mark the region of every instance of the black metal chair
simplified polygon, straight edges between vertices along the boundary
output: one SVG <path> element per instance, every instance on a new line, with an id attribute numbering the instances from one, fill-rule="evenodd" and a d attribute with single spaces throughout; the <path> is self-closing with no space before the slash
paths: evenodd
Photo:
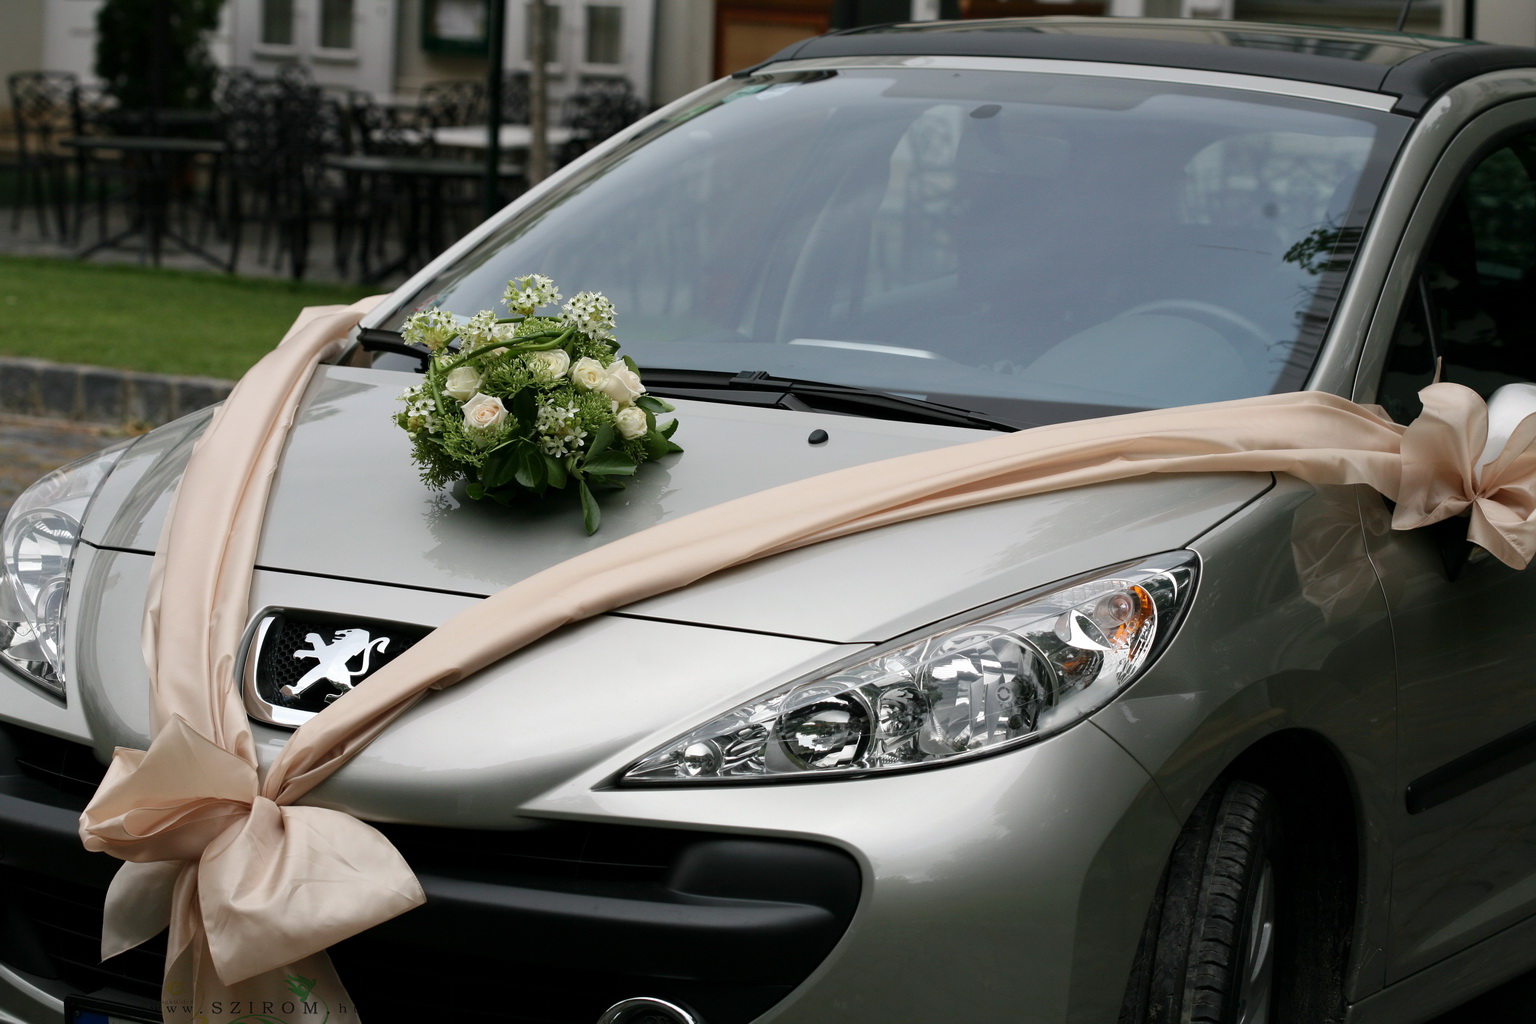
<path id="1" fill-rule="evenodd" d="M 486 90 L 484 82 L 476 80 L 446 80 L 429 82 L 422 86 L 418 98 L 418 109 L 422 118 L 433 127 L 460 126 L 486 122 Z"/>
<path id="2" fill-rule="evenodd" d="M 128 193 L 128 178 L 121 155 L 78 146 L 74 154 L 74 214 L 71 226 L 71 237 L 77 241 L 82 240 L 87 206 L 95 207 L 98 240 L 106 238 L 109 230 L 111 205 L 116 201 L 126 200 Z M 114 117 L 117 102 L 98 84 L 83 84 L 77 87 L 73 112 L 74 134 L 78 137 L 115 134 Z"/>
<path id="3" fill-rule="evenodd" d="M 357 219 L 356 198 L 342 174 L 329 166 L 326 159 L 350 152 L 352 136 L 347 116 L 340 102 L 314 88 L 285 90 L 281 103 L 283 130 L 281 134 L 284 236 L 293 278 L 301 279 L 307 271 L 311 229 L 316 221 L 329 217 L 332 222 L 335 265 L 339 274 L 346 276 L 350 255 L 352 228 Z"/>
<path id="4" fill-rule="evenodd" d="M 396 264 L 414 258 L 413 250 L 422 246 L 423 205 L 428 199 L 426 184 L 410 174 L 385 170 L 393 162 L 435 157 L 437 151 L 432 138 L 434 108 L 418 103 L 415 107 L 379 103 L 367 92 L 356 91 L 349 95 L 348 111 L 355 153 L 375 159 L 368 163 L 372 170 L 347 170 L 358 211 L 357 249 L 361 271 L 365 278 L 371 277 L 378 263 Z M 387 251 L 391 240 L 398 240 L 403 248 L 398 258 L 390 262 Z"/>
<path id="5" fill-rule="evenodd" d="M 418 103 L 422 115 L 434 128 L 485 125 L 489 119 L 486 85 L 478 79 L 426 83 L 419 94 Z M 483 182 L 466 177 L 432 182 L 427 189 L 434 204 L 432 222 L 436 230 L 429 232 L 428 245 L 435 250 L 441 248 L 447 237 L 461 235 L 480 222 L 484 215 Z M 509 118 L 507 108 L 502 111 L 503 121 L 521 123 L 516 119 L 526 116 L 526 74 L 507 80 L 521 82 L 521 101 L 514 95 L 510 101 L 515 104 Z M 503 102 L 508 102 L 507 92 L 517 93 L 519 86 L 513 85 L 504 89 Z"/>
<path id="6" fill-rule="evenodd" d="M 76 133 L 78 79 L 73 73 L 58 71 L 27 71 L 10 74 L 7 81 L 16 136 L 18 189 L 12 216 L 12 231 L 20 229 L 23 208 L 30 204 L 35 208 L 39 229 L 45 237 L 48 233 L 47 210 L 51 207 L 60 238 L 69 238 L 68 215 L 68 170 L 71 157 L 60 145 L 61 140 Z"/>
<path id="7" fill-rule="evenodd" d="M 527 72 L 511 72 L 504 75 L 502 95 L 502 122 L 510 124 L 528 124 L 531 119 L 531 104 L 530 77 Z"/>
<path id="8" fill-rule="evenodd" d="M 640 118 L 645 111 L 644 105 L 627 79 L 594 79 L 584 83 L 578 91 L 567 98 L 564 105 L 563 121 L 572 131 L 572 139 L 561 148 L 558 157 L 561 164 L 567 163 Z"/>
<path id="9" fill-rule="evenodd" d="M 234 83 L 218 97 L 227 151 L 224 167 L 225 187 L 225 229 L 229 239 L 231 268 L 238 266 L 247 222 L 258 226 L 257 259 L 265 259 L 280 198 L 277 187 L 280 169 L 279 148 L 280 144 L 278 90 L 276 81 L 252 78 Z"/>
<path id="10" fill-rule="evenodd" d="M 270 242 L 273 264 L 287 262 L 292 277 L 300 280 L 308 271 L 312 225 L 328 215 L 333 221 L 337 268 L 344 275 L 349 261 L 353 195 L 326 165 L 326 157 L 348 150 L 349 128 L 341 106 L 299 75 L 290 74 L 273 79 L 241 79 L 221 96 L 226 144 L 225 172 L 228 181 L 226 202 L 231 268 L 237 267 L 247 223 L 258 225 L 257 258 L 266 261 Z"/>

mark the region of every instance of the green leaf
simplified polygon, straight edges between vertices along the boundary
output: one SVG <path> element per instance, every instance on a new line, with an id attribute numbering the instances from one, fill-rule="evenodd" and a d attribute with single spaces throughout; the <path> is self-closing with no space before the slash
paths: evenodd
<path id="1" fill-rule="evenodd" d="M 601 453 L 595 457 L 589 456 L 581 463 L 584 475 L 595 476 L 631 475 L 636 471 L 636 464 L 633 458 L 622 450 L 610 450 Z"/>
<path id="2" fill-rule="evenodd" d="M 507 444 L 497 448 L 487 455 L 480 472 L 481 480 L 487 489 L 499 487 L 513 480 L 518 468 L 517 445 Z"/>
<path id="3" fill-rule="evenodd" d="M 679 420 L 673 419 L 664 424 L 659 430 L 663 437 L 670 439 L 677 428 Z"/>
<path id="4" fill-rule="evenodd" d="M 537 418 L 538 401 L 535 389 L 531 386 L 520 389 L 512 396 L 509 407 L 510 414 L 518 423 L 525 430 L 533 425 Z"/>
<path id="5" fill-rule="evenodd" d="M 486 494 L 485 488 L 480 482 L 472 482 L 467 485 L 466 490 L 467 496 L 473 500 L 481 500 Z"/>
<path id="6" fill-rule="evenodd" d="M 586 450 L 588 459 L 604 452 L 610 447 L 614 439 L 614 431 L 611 425 L 604 423 L 594 433 L 591 443 Z"/>
<path id="7" fill-rule="evenodd" d="M 617 476 L 594 476 L 587 479 L 587 483 L 594 493 L 623 490 L 626 485 L 627 477 Z"/>
<path id="8" fill-rule="evenodd" d="M 580 498 L 583 512 L 583 519 L 586 532 L 589 536 L 595 533 L 600 523 L 601 514 L 596 500 L 584 480 L 578 482 Z"/>
<path id="9" fill-rule="evenodd" d="M 675 407 L 667 402 L 648 394 L 643 394 L 636 399 L 634 404 L 652 415 L 674 411 Z"/>
<path id="10" fill-rule="evenodd" d="M 556 489 L 563 489 L 568 481 L 568 472 L 563 461 L 554 457 L 545 455 L 545 465 L 547 478 L 549 486 Z"/>
<path id="11" fill-rule="evenodd" d="M 647 458 L 651 460 L 657 459 L 668 453 L 674 447 L 663 434 L 653 429 L 642 437 L 641 441 L 644 446 Z"/>
<path id="12" fill-rule="evenodd" d="M 546 455 L 534 445 L 525 442 L 516 445 L 516 466 L 514 478 L 518 484 L 540 495 L 546 488 L 548 483 Z"/>

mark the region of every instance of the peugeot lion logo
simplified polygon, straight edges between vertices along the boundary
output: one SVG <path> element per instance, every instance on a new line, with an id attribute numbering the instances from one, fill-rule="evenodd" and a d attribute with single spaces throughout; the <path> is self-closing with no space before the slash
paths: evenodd
<path id="1" fill-rule="evenodd" d="M 328 680 L 344 692 L 353 689 L 353 679 L 368 674 L 372 652 L 376 650 L 382 653 L 389 645 L 389 636 L 370 639 L 370 633 L 366 629 L 350 628 L 336 631 L 332 642 L 326 643 L 318 633 L 307 633 L 306 641 L 311 647 L 293 652 L 296 659 L 313 658 L 317 663 L 294 684 L 282 687 L 281 694 L 290 697 L 298 697 L 321 680 Z M 348 668 L 348 663 L 358 656 L 362 656 L 362 666 L 357 669 Z M 327 705 L 342 694 L 336 693 L 325 696 Z"/>

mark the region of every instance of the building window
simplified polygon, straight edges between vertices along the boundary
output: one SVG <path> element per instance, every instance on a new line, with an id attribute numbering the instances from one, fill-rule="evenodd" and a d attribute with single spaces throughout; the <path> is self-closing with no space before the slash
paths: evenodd
<path id="1" fill-rule="evenodd" d="M 294 42 L 294 0 L 263 0 L 261 11 L 261 42 L 266 45 L 291 46 Z"/>
<path id="2" fill-rule="evenodd" d="M 354 48 L 354 0 L 321 0 L 319 46 L 325 49 L 350 50 Z"/>
<path id="3" fill-rule="evenodd" d="M 483 54 L 488 52 L 488 25 L 489 13 L 487 0 L 423 0 L 422 49 L 433 52 L 453 52 Z"/>
<path id="4" fill-rule="evenodd" d="M 589 64 L 599 64 L 616 65 L 622 63 L 622 20 L 623 10 L 620 6 L 598 5 L 587 5 L 586 10 L 586 32 L 585 61 Z"/>

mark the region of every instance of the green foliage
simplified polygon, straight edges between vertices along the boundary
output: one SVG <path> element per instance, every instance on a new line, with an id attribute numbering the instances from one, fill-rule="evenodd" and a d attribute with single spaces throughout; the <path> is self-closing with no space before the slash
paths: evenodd
<path id="1" fill-rule="evenodd" d="M 1359 246 L 1363 233 L 1361 229 L 1353 227 L 1336 228 L 1328 227 L 1317 227 L 1291 246 L 1283 256 L 1284 262 L 1295 263 L 1310 274 L 1315 275 L 1325 272 L 1341 272 L 1348 269 Z"/>
<path id="2" fill-rule="evenodd" d="M 217 27 L 223 0 L 104 0 L 97 14 L 96 73 L 121 106 L 128 109 L 163 108 L 202 108 L 210 106 L 215 70 L 206 42 L 207 35 Z"/>

